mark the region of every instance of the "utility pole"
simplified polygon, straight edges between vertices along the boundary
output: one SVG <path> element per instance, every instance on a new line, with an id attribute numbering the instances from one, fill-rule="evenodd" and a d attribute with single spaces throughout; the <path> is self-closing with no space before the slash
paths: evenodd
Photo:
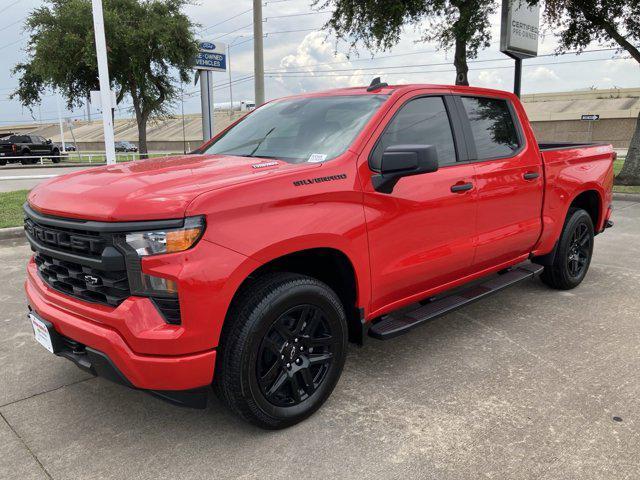
<path id="1" fill-rule="evenodd" d="M 262 11 L 262 0 L 253 0 L 253 24 L 254 46 L 254 74 L 255 96 L 255 106 L 258 107 L 265 102 L 264 73 L 263 44 L 263 31 L 262 26 L 263 22 Z"/>
<path id="2" fill-rule="evenodd" d="M 95 37 L 101 99 L 106 160 L 107 164 L 116 164 L 112 110 L 112 101 L 108 67 L 106 43 L 104 24 L 102 0 L 92 0 L 93 23 Z"/>

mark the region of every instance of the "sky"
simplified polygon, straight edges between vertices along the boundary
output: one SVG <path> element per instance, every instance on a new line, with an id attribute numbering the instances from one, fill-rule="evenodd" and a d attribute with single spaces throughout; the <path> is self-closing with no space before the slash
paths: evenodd
<path id="1" fill-rule="evenodd" d="M 438 50 L 436 45 L 420 41 L 420 28 L 406 28 L 398 45 L 386 52 L 371 52 L 362 47 L 353 52 L 345 42 L 338 42 L 322 28 L 330 14 L 312 7 L 310 0 L 263 0 L 263 18 L 266 98 L 270 99 L 298 93 L 347 86 L 367 85 L 377 75 L 389 84 L 410 83 L 450 84 L 454 82 L 453 51 Z M 554 56 L 557 42 L 547 25 L 542 25 L 542 35 L 539 47 L 539 57 L 524 61 L 522 94 L 590 89 L 640 87 L 640 67 L 623 52 L 610 51 L 586 52 L 581 55 Z M 222 1 L 218 0 L 191 5 L 184 11 L 200 26 L 199 37 L 205 40 L 218 40 L 232 45 L 230 52 L 232 91 L 230 96 L 228 73 L 214 73 L 214 101 L 221 106 L 228 105 L 231 94 L 235 104 L 240 100 L 253 101 L 253 57 L 251 0 Z M 48 92 L 41 105 L 30 111 L 8 97 L 19 81 L 10 72 L 15 63 L 27 60 L 25 49 L 28 35 L 24 31 L 24 20 L 30 11 L 43 4 L 36 0 L 0 0 L 0 125 L 40 121 L 57 121 L 59 102 L 63 118 L 78 119 L 87 118 L 85 109 L 68 111 L 54 92 Z M 513 89 L 513 61 L 499 51 L 500 17 L 496 13 L 492 19 L 492 45 L 469 63 L 471 85 L 508 90 Z M 196 113 L 200 111 L 199 86 L 185 85 L 184 113 Z M 133 116 L 129 103 L 125 100 L 117 112 L 118 117 Z M 587 50 L 603 49 L 609 47 L 593 44 Z M 98 109 L 92 108 L 93 119 L 99 117 Z M 173 110 L 181 112 L 181 102 L 177 102 Z"/>

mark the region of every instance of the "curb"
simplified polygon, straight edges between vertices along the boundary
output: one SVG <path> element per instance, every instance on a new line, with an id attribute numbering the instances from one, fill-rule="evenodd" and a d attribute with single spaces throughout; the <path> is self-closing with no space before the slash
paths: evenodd
<path id="1" fill-rule="evenodd" d="M 640 202 L 640 193 L 624 193 L 620 192 L 618 193 L 614 192 L 613 195 L 613 199 L 616 200 L 623 200 L 627 201 Z"/>
<path id="2" fill-rule="evenodd" d="M 9 228 L 4 228 L 0 229 L 0 241 L 4 240 L 8 240 L 19 239 L 24 238 L 24 227 L 11 227 Z"/>

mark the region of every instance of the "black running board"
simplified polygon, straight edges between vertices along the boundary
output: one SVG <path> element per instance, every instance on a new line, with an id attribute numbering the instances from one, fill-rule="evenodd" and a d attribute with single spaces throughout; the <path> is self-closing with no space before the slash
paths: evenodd
<path id="1" fill-rule="evenodd" d="M 476 284 L 464 290 L 435 300 L 411 311 L 386 315 L 372 325 L 368 331 L 369 336 L 377 339 L 384 340 L 396 337 L 426 322 L 481 299 L 520 282 L 534 277 L 540 274 L 544 267 L 528 263 L 491 277 L 482 283 Z"/>

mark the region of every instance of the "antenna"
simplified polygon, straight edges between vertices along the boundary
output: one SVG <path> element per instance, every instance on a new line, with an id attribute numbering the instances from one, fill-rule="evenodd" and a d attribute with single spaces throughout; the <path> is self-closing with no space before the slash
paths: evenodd
<path id="1" fill-rule="evenodd" d="M 388 84 L 384 82 L 381 82 L 381 77 L 377 77 L 373 79 L 371 83 L 367 89 L 368 93 L 388 86 Z"/>

